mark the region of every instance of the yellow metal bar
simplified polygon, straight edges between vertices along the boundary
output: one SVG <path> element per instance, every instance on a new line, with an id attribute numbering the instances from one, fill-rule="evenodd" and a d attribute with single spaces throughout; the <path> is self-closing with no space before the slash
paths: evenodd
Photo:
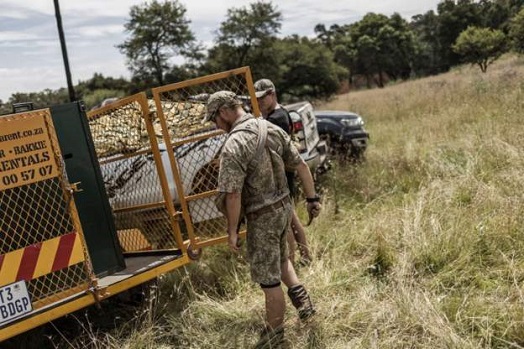
<path id="1" fill-rule="evenodd" d="M 213 190 L 211 191 L 205 192 L 193 195 L 190 195 L 186 197 L 187 202 L 188 201 L 192 201 L 205 198 L 208 197 L 210 197 L 217 194 L 218 192 L 217 190 Z"/>
<path id="2" fill-rule="evenodd" d="M 193 85 L 200 84 L 212 81 L 229 77 L 233 75 L 239 75 L 244 73 L 249 70 L 249 67 L 243 67 L 239 68 L 214 74 L 202 77 L 198 77 L 196 78 L 158 87 L 152 89 L 153 95 L 155 96 L 163 92 L 186 87 Z"/>
<path id="3" fill-rule="evenodd" d="M 254 116 L 260 117 L 261 115 L 259 107 L 254 88 L 253 83 L 251 72 L 249 67 L 248 67 L 245 75 L 248 88 L 250 96 L 253 113 Z"/>
<path id="4" fill-rule="evenodd" d="M 219 243 L 223 243 L 227 242 L 228 236 L 220 236 L 222 237 L 213 238 L 201 241 L 197 241 L 193 244 L 195 249 L 204 248 L 210 246 L 215 245 Z M 246 235 L 246 231 L 242 231 L 238 233 L 240 237 L 245 237 Z"/>
<path id="5" fill-rule="evenodd" d="M 87 112 L 87 116 L 88 120 L 95 120 L 108 112 L 121 107 L 132 103 L 136 101 L 143 107 L 144 107 L 143 101 L 145 100 L 147 106 L 147 98 L 145 92 L 141 92 L 134 95 L 120 99 L 110 104 L 92 111 Z"/>
<path id="6" fill-rule="evenodd" d="M 173 142 L 171 143 L 173 148 L 184 144 L 196 142 L 200 140 L 206 139 L 223 134 L 225 132 L 221 130 L 219 130 L 207 133 L 201 135 L 191 136 L 187 138 Z"/>
<path id="7" fill-rule="evenodd" d="M 165 206 L 165 202 L 163 201 L 162 201 L 154 203 L 137 205 L 127 207 L 118 209 L 114 209 L 114 213 L 126 212 L 131 211 L 137 211 L 142 209 L 147 210 L 145 209 L 156 208 L 164 208 Z"/>

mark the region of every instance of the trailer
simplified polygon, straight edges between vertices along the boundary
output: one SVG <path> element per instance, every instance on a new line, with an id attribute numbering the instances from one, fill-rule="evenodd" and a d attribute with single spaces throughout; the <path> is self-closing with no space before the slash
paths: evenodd
<path id="1" fill-rule="evenodd" d="M 75 102 L 38 110 L 29 110 L 0 117 L 0 342 L 93 304 L 103 304 L 106 299 L 181 267 L 199 258 L 203 248 L 227 242 L 225 217 L 215 209 L 214 200 L 217 195 L 218 154 L 225 139 L 223 132 L 201 122 L 205 108 L 205 96 L 225 88 L 250 99 L 256 116 L 259 112 L 249 67 L 232 70 L 152 89 L 153 99 L 142 93 L 124 98 L 96 110 L 87 112 L 82 102 Z"/>

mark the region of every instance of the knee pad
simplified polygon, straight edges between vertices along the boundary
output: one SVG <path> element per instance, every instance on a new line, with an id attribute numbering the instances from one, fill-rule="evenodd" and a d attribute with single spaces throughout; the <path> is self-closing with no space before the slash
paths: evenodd
<path id="1" fill-rule="evenodd" d="M 266 289 L 270 288 L 279 287 L 281 284 L 281 282 L 277 282 L 279 283 L 271 284 L 260 284 L 260 286 L 262 289 Z"/>

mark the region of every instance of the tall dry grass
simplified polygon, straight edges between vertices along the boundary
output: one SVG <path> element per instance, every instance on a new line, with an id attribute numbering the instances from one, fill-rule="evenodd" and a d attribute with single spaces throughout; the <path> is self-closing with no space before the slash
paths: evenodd
<path id="1" fill-rule="evenodd" d="M 286 315 L 286 334 L 290 348 L 524 348 L 524 125 L 524 60 L 510 56 L 497 62 L 484 75 L 474 68 L 464 67 L 443 75 L 392 85 L 383 89 L 350 92 L 320 107 L 331 109 L 351 110 L 362 114 L 371 136 L 366 162 L 358 166 L 337 163 L 324 179 L 324 211 L 307 232 L 315 258 L 311 267 L 299 269 L 299 276 L 309 290 L 318 310 L 315 321 L 307 325 L 300 324 L 290 303 Z M 125 348 L 248 348 L 254 344 L 263 321 L 263 295 L 259 288 L 249 281 L 247 265 L 242 255 L 236 256 L 223 247 L 208 248 L 200 261 L 163 278 L 156 303 L 138 316 L 131 329 L 123 327 L 101 335 L 92 331 L 69 346 Z"/>

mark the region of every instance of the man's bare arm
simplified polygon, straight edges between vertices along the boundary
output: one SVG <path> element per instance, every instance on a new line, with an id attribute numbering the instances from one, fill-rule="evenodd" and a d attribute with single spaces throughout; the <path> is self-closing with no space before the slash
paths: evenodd
<path id="1" fill-rule="evenodd" d="M 227 193 L 225 198 L 226 208 L 227 227 L 228 237 L 228 241 L 229 247 L 236 251 L 239 249 L 237 245 L 238 235 L 238 227 L 240 218 L 241 206 L 241 193 Z"/>

